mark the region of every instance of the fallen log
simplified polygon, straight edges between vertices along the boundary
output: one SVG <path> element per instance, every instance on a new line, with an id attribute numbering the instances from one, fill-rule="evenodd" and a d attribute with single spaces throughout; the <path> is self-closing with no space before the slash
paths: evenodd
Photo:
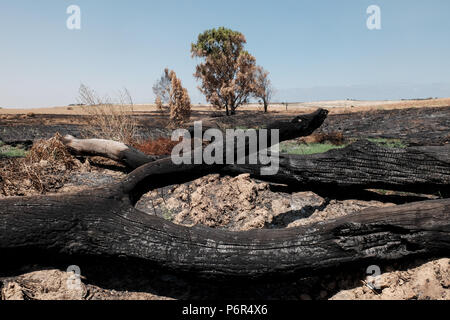
<path id="1" fill-rule="evenodd" d="M 66 147 L 73 153 L 77 155 L 90 156 L 99 156 L 113 160 L 123 164 L 130 168 L 137 168 L 147 163 L 158 160 L 161 157 L 147 155 L 123 143 L 108 140 L 98 139 L 77 139 L 70 135 L 66 135 L 62 140 Z"/>
<path id="2" fill-rule="evenodd" d="M 285 184 L 297 189 L 342 191 L 349 190 L 382 189 L 413 192 L 426 194 L 439 193 L 444 196 L 449 194 L 450 180 L 450 145 L 439 147 L 414 147 L 402 149 L 382 147 L 365 140 L 355 143 L 343 149 L 332 150 L 326 153 L 310 155 L 280 155 L 279 160 L 280 169 L 277 175 L 267 176 L 260 176 L 260 166 L 248 165 L 234 165 L 224 168 L 223 172 L 232 174 L 249 173 L 254 177 L 265 181 Z"/>
<path id="3" fill-rule="evenodd" d="M 171 180 L 180 181 L 184 173 L 205 175 L 204 165 L 186 165 L 174 166 L 168 158 L 144 165 L 133 172 L 121 183 L 104 188 L 84 192 L 74 195 L 58 195 L 42 197 L 4 199 L 0 201 L 0 255 L 4 256 L 11 252 L 19 252 L 29 254 L 46 251 L 56 255 L 84 256 L 90 258 L 129 259 L 135 263 L 150 264 L 175 272 L 213 277 L 228 278 L 240 277 L 251 278 L 297 274 L 307 275 L 335 267 L 357 264 L 371 263 L 397 259 L 430 256 L 447 256 L 450 252 L 450 199 L 414 203 L 386 208 L 369 209 L 338 219 L 303 227 L 281 230 L 256 230 L 238 233 L 198 227 L 186 228 L 144 213 L 134 208 L 136 190 L 150 183 L 168 185 Z"/>
<path id="4" fill-rule="evenodd" d="M 12 252 L 33 256 L 35 252 L 47 251 L 59 255 L 129 259 L 136 263 L 150 263 L 166 270 L 182 273 L 213 277 L 236 277 L 255 278 L 267 276 L 285 276 L 293 273 L 305 275 L 322 270 L 354 264 L 380 262 L 387 260 L 428 256 L 447 256 L 450 252 L 450 199 L 422 202 L 385 208 L 370 209 L 338 219 L 309 226 L 282 230 L 258 230 L 237 233 L 199 227 L 187 228 L 141 212 L 133 207 L 128 197 L 124 196 L 123 189 L 117 187 L 93 190 L 74 195 L 57 195 L 41 197 L 4 199 L 0 201 L 0 253 L 2 257 Z"/>
<path id="5" fill-rule="evenodd" d="M 111 159 L 119 162 L 127 166 L 132 169 L 136 169 L 145 164 L 151 162 L 161 159 L 163 157 L 147 155 L 134 148 L 122 143 L 114 141 L 98 139 L 77 139 L 73 136 L 67 135 L 62 139 L 63 143 L 67 146 L 70 151 L 77 155 L 92 156 L 99 156 Z M 327 117 L 329 111 L 322 109 L 318 109 L 315 113 L 299 115 L 290 121 L 277 121 L 267 124 L 266 130 L 268 130 L 267 140 L 267 147 L 271 147 L 271 130 L 278 130 L 279 137 L 279 141 L 284 141 L 304 136 L 309 136 L 324 123 Z M 226 138 L 222 141 L 214 141 L 218 144 L 226 145 Z M 243 148 L 247 150 L 249 141 L 247 139 Z M 188 130 L 192 136 L 195 132 L 193 127 Z M 257 148 L 259 151 L 259 143 L 257 143 Z M 223 148 L 225 156 L 227 151 Z M 257 136 L 259 139 L 258 130 L 257 129 Z M 208 126 L 202 129 L 208 129 Z"/>
<path id="6" fill-rule="evenodd" d="M 261 175 L 261 165 L 232 165 L 224 167 L 220 172 L 234 175 L 248 172 L 253 177 L 264 181 L 284 184 L 288 185 L 294 189 L 299 190 L 344 192 L 348 190 L 381 189 L 422 193 L 439 193 L 443 196 L 450 195 L 450 145 L 439 147 L 434 146 L 426 147 L 414 147 L 402 149 L 383 147 L 365 140 L 355 143 L 343 149 L 332 150 L 326 153 L 310 155 L 292 155 L 280 154 L 278 164 L 280 169 L 277 175 Z M 134 156 L 133 149 L 129 149 L 123 153 L 118 153 L 108 147 L 109 141 L 97 141 L 72 139 L 67 145 L 72 149 L 84 155 L 93 154 L 92 150 L 104 150 L 94 153 L 123 163 L 134 169 L 143 164 L 155 161 L 159 158 L 143 155 Z M 214 171 L 220 170 L 216 167 L 208 167 Z M 193 172 L 192 179 L 198 176 Z"/>
<path id="7" fill-rule="evenodd" d="M 74 195 L 62 195 L 33 198 L 11 198 L 0 200 L 0 251 L 7 252 L 13 250 L 40 250 L 64 253 L 85 254 L 90 256 L 137 257 L 141 254 L 128 254 L 135 250 L 132 243 L 123 243 L 125 247 L 132 246 L 117 255 L 115 244 L 111 243 L 112 249 L 98 250 L 97 245 L 91 246 L 91 241 L 96 242 L 108 234 L 127 242 L 135 237 L 149 240 L 147 249 L 139 245 L 144 250 L 165 252 L 169 248 L 166 239 L 161 242 L 153 242 L 145 233 L 158 235 L 161 231 L 171 238 L 177 238 L 178 227 L 154 217 L 148 220 L 149 216 L 134 209 L 133 204 L 138 198 L 142 188 L 148 188 L 146 181 L 156 184 L 168 185 L 172 178 L 179 183 L 184 174 L 201 176 L 223 166 L 185 165 L 175 165 L 169 158 L 152 162 L 140 167 L 129 175 L 121 183 L 105 188 L 87 191 Z M 299 117 L 288 123 L 278 122 L 269 125 L 269 129 L 280 129 L 280 139 L 289 139 L 310 134 L 322 124 L 328 114 L 327 110 L 319 110 L 312 114 Z M 123 159 L 131 155 L 127 163 L 135 163 L 133 155 L 122 145 L 113 143 L 108 150 L 103 148 L 105 141 L 98 140 L 78 141 L 69 137 L 66 141 L 75 149 L 92 154 L 101 155 Z M 136 233 L 137 229 L 128 234 L 128 224 L 137 225 L 131 221 L 135 218 L 147 222 L 137 228 L 149 228 Z M 158 260 L 144 258 L 144 260 L 159 263 Z M 188 229 L 183 229 L 186 235 L 192 232 Z M 117 226 L 110 230 L 110 223 Z M 158 249 L 152 245 L 158 245 Z"/>

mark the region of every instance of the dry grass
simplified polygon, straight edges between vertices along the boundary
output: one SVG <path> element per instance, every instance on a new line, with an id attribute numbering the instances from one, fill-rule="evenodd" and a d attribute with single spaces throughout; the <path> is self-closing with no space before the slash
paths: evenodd
<path id="1" fill-rule="evenodd" d="M 289 105 L 287 113 L 285 106 L 275 103 L 270 105 L 269 111 L 283 114 L 302 113 L 308 113 L 315 110 L 320 107 L 329 109 L 331 114 L 335 114 L 361 112 L 375 110 L 386 110 L 412 108 L 445 107 L 450 106 L 450 98 L 440 98 L 442 99 L 423 100 L 387 101 L 321 101 L 295 104 Z M 90 115 L 86 112 L 86 108 L 81 106 L 60 106 L 58 107 L 23 109 L 15 109 L 5 108 L 0 110 L 0 115 L 10 115 L 25 114 L 32 112 L 36 114 L 57 115 Z M 159 112 L 155 104 L 133 104 L 132 109 L 131 107 L 125 108 L 128 113 L 135 112 Z M 192 112 L 208 112 L 212 115 L 214 112 L 223 117 L 223 112 L 215 112 L 213 108 L 209 105 L 201 104 L 192 104 Z M 242 110 L 257 111 L 263 110 L 259 104 L 250 104 L 242 107 Z"/>
<path id="2" fill-rule="evenodd" d="M 336 146 L 341 146 L 346 144 L 345 138 L 342 132 L 332 132 L 330 133 L 315 133 L 307 137 L 303 137 L 298 139 L 298 142 L 305 144 L 330 144 Z"/>
<path id="3" fill-rule="evenodd" d="M 71 172 L 83 166 L 77 159 L 72 156 L 62 142 L 60 134 L 48 140 L 37 141 L 33 146 L 25 158 L 5 160 L 5 164 L 0 167 L 0 196 L 25 196 L 37 194 L 43 194 L 57 190 L 62 187 L 69 177 Z"/>
<path id="4" fill-rule="evenodd" d="M 344 136 L 342 132 L 333 132 L 329 133 L 323 133 L 313 134 L 312 137 L 316 140 L 313 142 L 321 144 L 325 143 L 329 143 L 333 145 L 340 146 L 345 144 L 345 141 Z"/>
<path id="5" fill-rule="evenodd" d="M 161 137 L 155 140 L 151 140 L 143 141 L 138 143 L 134 143 L 132 146 L 144 153 L 150 155 L 160 156 L 167 155 L 171 155 L 173 148 L 180 142 L 174 142 L 169 138 L 165 138 Z"/>
<path id="6" fill-rule="evenodd" d="M 137 131 L 137 122 L 133 114 L 134 113 L 133 102 L 128 90 L 124 89 L 118 93 L 118 98 L 114 101 L 108 97 L 100 97 L 95 91 L 82 84 L 79 90 L 79 100 L 83 107 L 84 111 L 89 115 L 89 124 L 83 128 L 83 136 L 86 138 L 97 138 L 117 141 L 129 144 L 133 141 Z"/>
<path id="7" fill-rule="evenodd" d="M 31 149 L 26 158 L 26 161 L 30 163 L 38 163 L 42 161 L 46 161 L 50 163 L 64 163 L 68 169 L 72 169 L 75 165 L 74 157 L 70 153 L 65 146 L 62 141 L 62 136 L 57 133 L 54 137 L 48 140 L 40 140 L 34 143 Z"/>

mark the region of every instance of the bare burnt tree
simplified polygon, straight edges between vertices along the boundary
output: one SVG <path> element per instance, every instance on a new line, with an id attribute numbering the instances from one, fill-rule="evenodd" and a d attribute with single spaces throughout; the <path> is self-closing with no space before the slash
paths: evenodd
<path id="1" fill-rule="evenodd" d="M 256 89 L 253 97 L 259 98 L 264 107 L 264 112 L 267 113 L 268 111 L 268 107 L 271 101 L 274 94 L 275 90 L 269 77 L 269 72 L 260 66 L 257 66 L 255 73 Z"/>
<path id="2" fill-rule="evenodd" d="M 159 108 L 163 105 L 169 103 L 170 99 L 170 94 L 172 81 L 169 74 L 169 70 L 170 69 L 166 68 L 163 73 L 160 79 L 156 81 L 152 88 L 155 95 L 155 102 Z"/>

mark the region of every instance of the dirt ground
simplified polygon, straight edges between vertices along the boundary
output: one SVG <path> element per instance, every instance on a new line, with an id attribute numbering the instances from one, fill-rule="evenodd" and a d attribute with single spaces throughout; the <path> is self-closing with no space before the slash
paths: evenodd
<path id="1" fill-rule="evenodd" d="M 336 300 L 450 300 L 450 259 L 440 259 L 434 261 L 411 264 L 409 269 L 396 271 L 394 267 L 389 266 L 386 271 L 378 277 L 359 280 L 341 274 L 334 278 L 316 279 L 300 279 L 296 282 L 285 284 L 254 284 L 244 289 L 235 284 L 234 293 L 229 291 L 227 298 L 248 300 L 257 299 L 321 300 L 325 299 Z M 218 289 L 211 285 L 194 285 L 170 275 L 164 275 L 156 279 L 149 278 L 150 285 L 140 291 L 105 289 L 90 283 L 83 276 L 77 278 L 71 273 L 55 269 L 48 269 L 28 273 L 15 277 L 0 279 L 3 284 L 1 288 L 1 300 L 171 300 L 175 298 L 180 299 L 217 299 L 217 290 L 228 291 L 234 290 L 225 285 Z M 311 282 L 315 285 L 316 289 L 311 289 Z M 340 291 L 341 288 L 352 288 Z M 154 289 L 159 286 L 164 289 Z M 335 291 L 339 292 L 330 296 Z"/>
<path id="2" fill-rule="evenodd" d="M 352 112 L 361 112 L 374 110 L 408 109 L 417 107 L 421 108 L 428 107 L 441 107 L 450 105 L 450 98 L 439 98 L 441 99 L 408 100 L 402 100 L 370 101 L 348 100 L 323 101 L 299 103 L 289 103 L 287 109 L 285 105 L 275 103 L 270 106 L 269 112 L 291 112 L 295 113 L 304 110 L 308 112 L 313 109 L 322 108 L 330 109 L 332 114 L 336 114 Z M 87 113 L 83 107 L 77 106 L 57 106 L 59 107 L 16 109 L 10 108 L 0 109 L 0 115 L 27 115 L 31 114 L 64 115 L 86 115 Z M 157 112 L 156 106 L 152 104 L 139 104 L 133 106 L 133 110 L 138 113 Z M 217 112 L 210 105 L 194 104 L 192 107 L 194 114 Z M 263 106 L 256 104 L 250 104 L 241 108 L 250 111 L 261 111 Z"/>
<path id="3" fill-rule="evenodd" d="M 342 133 L 345 138 L 392 138 L 404 140 L 413 145 L 442 145 L 450 142 L 450 100 L 429 100 L 430 107 L 425 100 L 420 102 L 426 106 L 421 108 L 414 106 L 421 101 L 407 102 L 399 106 L 390 103 L 380 107 L 371 107 L 365 106 L 352 108 L 350 107 L 328 108 L 331 112 L 327 120 L 317 133 Z M 78 137 L 82 136 L 82 127 L 89 123 L 89 117 L 85 115 L 74 115 L 59 113 L 57 109 L 41 110 L 49 113 L 19 113 L 31 110 L 14 110 L 15 114 L 2 114 L 2 112 L 12 112 L 11 109 L 0 109 L 0 141 L 12 144 L 21 143 L 30 144 L 37 139 L 49 139 L 57 133 L 68 134 Z M 202 120 L 205 127 L 212 125 L 224 128 L 256 128 L 269 121 L 290 119 L 295 114 L 309 113 L 317 108 L 296 108 L 294 112 L 278 111 L 272 111 L 266 115 L 260 111 L 242 109 L 236 116 L 230 117 L 223 116 L 223 111 L 219 113 L 206 107 L 194 109 L 191 121 Z M 141 139 L 164 137 L 170 136 L 171 130 L 167 130 L 168 120 L 167 114 L 156 111 L 149 110 L 134 112 L 139 124 L 138 135 Z"/>
<path id="4" fill-rule="evenodd" d="M 216 175 L 207 176 L 196 180 L 188 184 L 178 185 L 153 191 L 143 196 L 136 207 L 142 211 L 152 215 L 156 215 L 163 218 L 188 227 L 199 225 L 234 231 L 245 231 L 253 229 L 263 229 L 290 228 L 336 218 L 371 207 L 388 207 L 396 204 L 373 201 L 347 200 L 340 201 L 335 199 L 323 198 L 313 192 L 300 192 L 292 194 L 272 191 L 269 184 L 251 179 L 249 175 L 245 174 L 234 177 Z"/>
<path id="5" fill-rule="evenodd" d="M 375 290 L 366 285 L 354 289 L 342 291 L 331 298 L 331 300 L 450 300 L 450 259 L 441 259 L 439 260 L 430 262 L 409 270 L 403 271 L 393 271 L 383 274 L 377 279 L 373 279 L 373 285 L 379 288 Z"/>
<path id="6" fill-rule="evenodd" d="M 380 263 L 381 274 L 375 289 L 367 279 L 366 266 L 357 266 L 351 270 L 332 270 L 327 274 L 275 282 L 211 283 L 205 280 L 191 279 L 159 270 L 133 268 L 128 265 L 112 267 L 107 264 L 81 264 L 81 282 L 74 286 L 73 274 L 66 272 L 68 264 L 55 263 L 31 265 L 0 275 L 0 299 L 15 300 L 67 299 L 71 300 L 144 299 L 287 299 L 291 300 L 330 299 L 336 300 L 385 299 L 450 299 L 450 260 L 445 256 L 423 260 L 401 261 L 394 263 Z M 209 175 L 189 183 L 171 186 L 147 192 L 135 206 L 140 210 L 188 227 L 199 224 L 214 228 L 240 231 L 258 228 L 289 228 L 332 219 L 371 207 L 386 207 L 410 201 L 409 195 L 375 195 L 371 198 L 334 199 L 311 192 L 290 193 L 281 186 L 261 182 L 244 175 L 234 177 L 215 175 Z M 341 113 L 334 111 L 319 132 L 342 132 L 346 138 L 389 137 L 398 138 L 412 145 L 442 145 L 450 142 L 450 99 L 427 101 L 431 104 L 419 109 L 414 104 L 423 101 L 407 102 L 399 106 L 397 102 L 366 110 L 367 105 L 352 108 L 336 105 L 346 111 Z M 126 177 L 127 169 L 115 162 L 99 158 L 77 158 L 64 154 L 54 160 L 0 159 L 0 197 L 37 195 L 44 193 L 66 193 L 109 184 Z M 62 113 L 47 114 L 44 109 L 42 114 L 14 115 L 10 114 L 0 117 L 0 140 L 12 142 L 49 138 L 57 132 L 64 134 L 76 134 L 87 119 L 81 115 L 76 116 Z M 273 112 L 268 115 L 246 111 L 234 118 L 214 118 L 219 127 L 256 127 L 271 119 L 283 119 L 293 116 L 288 112 Z M 142 113 L 138 115 L 146 134 L 157 136 L 167 134 L 165 127 L 165 116 L 154 113 Z M 44 190 L 32 184 L 33 179 L 23 169 L 26 164 L 39 174 L 42 184 L 50 186 Z M 197 110 L 193 120 L 213 115 L 213 111 Z M 302 105 L 297 112 L 305 112 Z M 439 102 L 448 106 L 436 106 Z"/>

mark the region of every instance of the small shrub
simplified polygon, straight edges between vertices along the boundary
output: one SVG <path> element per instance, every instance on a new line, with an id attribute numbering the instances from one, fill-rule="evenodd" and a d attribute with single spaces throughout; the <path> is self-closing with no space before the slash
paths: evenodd
<path id="1" fill-rule="evenodd" d="M 81 163 L 71 155 L 62 142 L 60 134 L 48 140 L 37 141 L 28 153 L 25 158 L 7 160 L 4 166 L 0 166 L 0 196 L 20 196 L 42 194 L 55 191 L 61 188 L 70 178 L 72 170 L 75 170 L 81 167 Z"/>
<path id="2" fill-rule="evenodd" d="M 95 91 L 84 85 L 81 85 L 79 91 L 79 99 L 83 108 L 89 116 L 89 125 L 83 127 L 83 136 L 87 138 L 97 138 L 118 141 L 129 145 L 133 141 L 137 131 L 137 122 L 133 114 L 133 101 L 127 89 L 125 89 L 119 93 L 117 100 L 114 101 L 107 97 L 101 98 Z"/>
<path id="3" fill-rule="evenodd" d="M 351 141 L 346 141 L 342 132 L 332 132 L 330 133 L 316 133 L 310 136 L 306 137 L 299 138 L 297 141 L 298 143 L 309 144 L 331 144 L 336 146 L 340 146 L 348 144 Z"/>
<path id="4" fill-rule="evenodd" d="M 169 102 L 170 114 L 170 121 L 172 125 L 178 125 L 190 119 L 191 113 L 191 102 L 187 90 L 184 88 L 182 86 L 181 80 L 177 78 L 175 71 L 170 71 L 169 75 L 171 80 L 170 98 Z"/>
<path id="5" fill-rule="evenodd" d="M 157 110 L 162 111 L 163 111 L 163 104 L 161 99 L 158 95 L 155 100 L 155 103 Z"/>
<path id="6" fill-rule="evenodd" d="M 61 135 L 57 134 L 54 137 L 48 140 L 40 140 L 35 142 L 30 150 L 27 155 L 26 160 L 30 163 L 38 163 L 42 161 L 45 161 L 51 164 L 54 163 L 64 164 L 66 168 L 71 169 L 75 166 L 74 158 L 68 150 L 62 141 Z"/>
<path id="7" fill-rule="evenodd" d="M 315 142 L 320 144 L 329 143 L 338 146 L 345 144 L 345 141 L 344 136 L 342 132 L 333 132 L 329 133 L 321 133 L 314 135 L 315 141 Z"/>
<path id="8" fill-rule="evenodd" d="M 134 143 L 133 146 L 135 148 L 146 154 L 151 155 L 160 156 L 167 155 L 171 155 L 173 148 L 180 142 L 175 142 L 168 138 L 159 137 L 159 138 L 154 140 L 150 139 L 139 143 Z"/>

